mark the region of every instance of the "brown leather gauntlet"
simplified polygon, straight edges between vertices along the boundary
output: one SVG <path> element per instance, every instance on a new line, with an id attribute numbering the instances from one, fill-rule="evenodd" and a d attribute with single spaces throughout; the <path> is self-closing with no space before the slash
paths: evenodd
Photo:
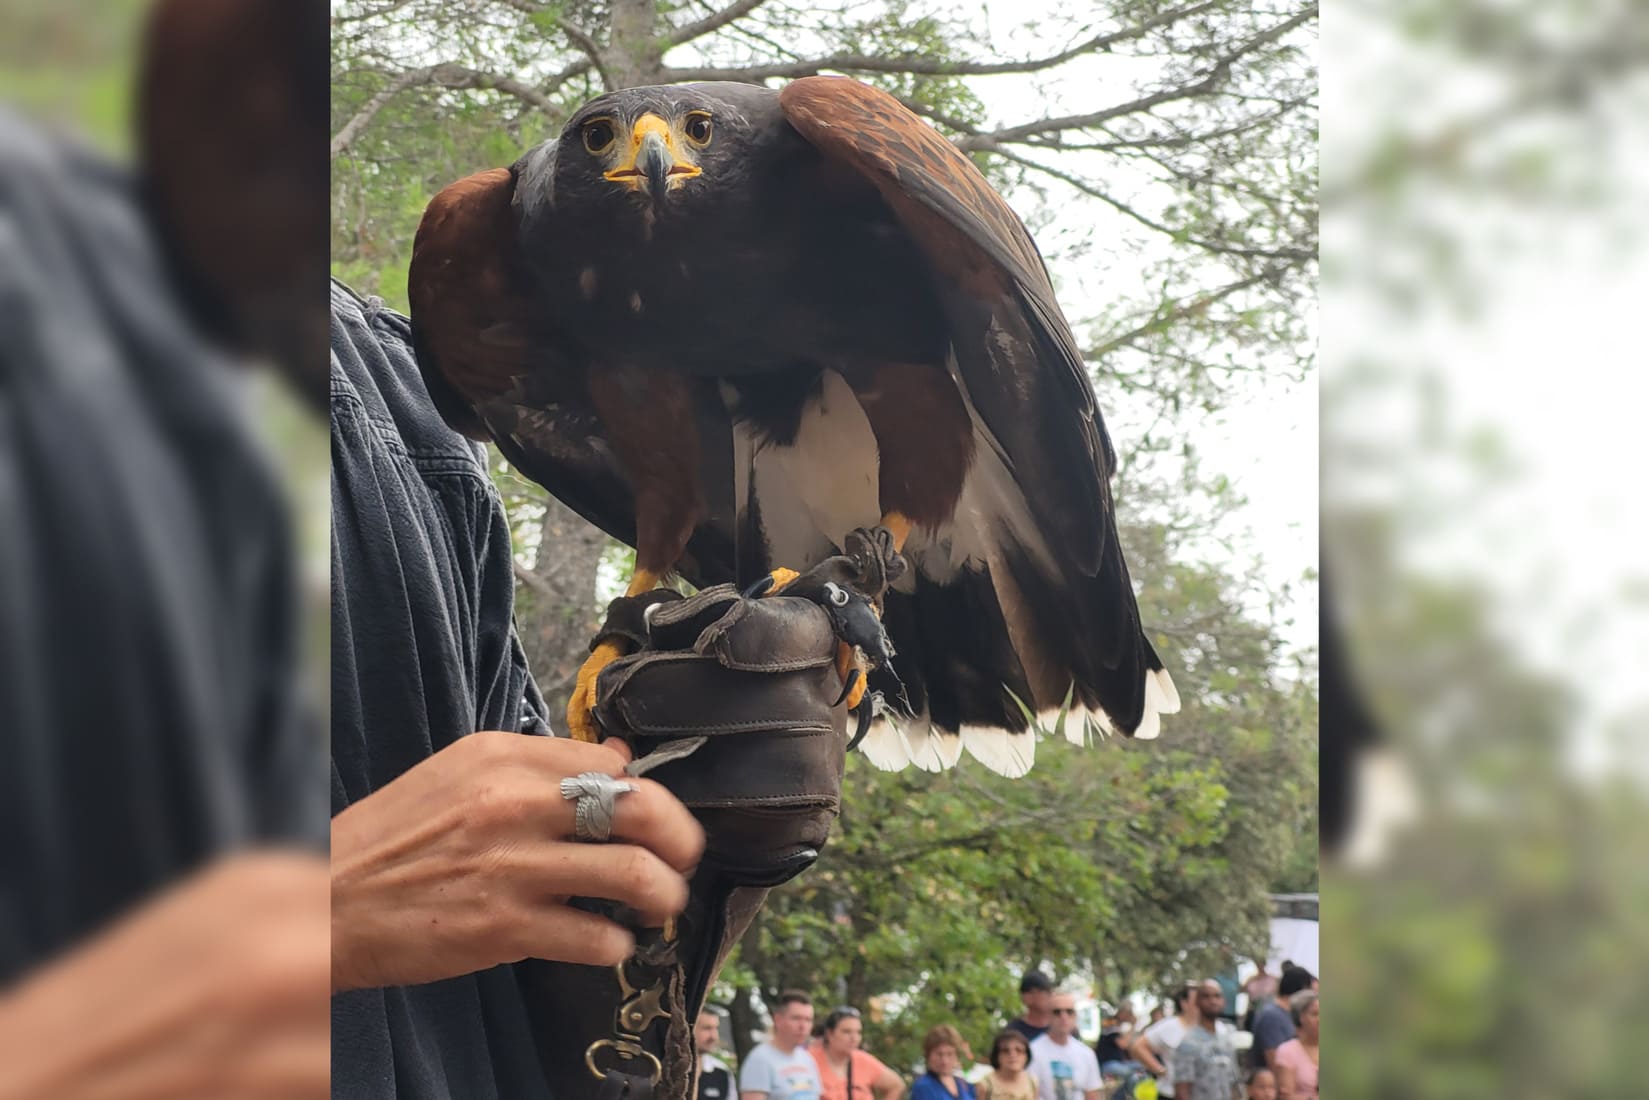
<path id="1" fill-rule="evenodd" d="M 637 955 L 616 970 L 562 965 L 534 968 L 533 996 L 544 1016 L 539 1045 L 551 1084 L 570 1097 L 690 1100 L 697 1066 L 690 1031 L 715 975 L 772 887 L 798 874 L 818 858 L 839 808 L 847 733 L 832 621 L 818 604 L 799 597 L 743 598 L 729 585 L 683 599 L 651 593 L 638 603 L 615 601 L 603 632 L 638 640 L 642 648 L 601 671 L 595 715 L 608 736 L 626 739 L 636 757 L 630 771 L 660 781 L 697 815 L 706 831 L 706 853 L 691 882 L 689 904 L 668 936 L 657 930 L 639 930 Z M 606 903 L 589 902 L 590 909 L 612 911 Z"/>
<path id="2" fill-rule="evenodd" d="M 773 886 L 794 876 L 816 859 L 839 807 L 845 745 L 846 713 L 836 702 L 842 688 L 835 666 L 836 639 L 827 616 L 810 601 L 783 597 L 741 599 L 731 586 L 718 586 L 687 599 L 657 605 L 649 614 L 650 633 L 644 649 L 607 667 L 598 681 L 597 720 L 609 734 L 629 741 L 636 760 L 631 772 L 644 773 L 667 787 L 698 816 L 708 835 L 705 861 L 744 885 Z"/>

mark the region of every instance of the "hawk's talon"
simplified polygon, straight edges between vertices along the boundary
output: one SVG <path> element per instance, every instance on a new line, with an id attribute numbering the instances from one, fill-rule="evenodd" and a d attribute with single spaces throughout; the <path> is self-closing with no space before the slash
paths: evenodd
<path id="1" fill-rule="evenodd" d="M 617 641 L 608 641 L 597 645 L 579 670 L 567 709 L 567 718 L 570 735 L 575 740 L 598 744 L 602 739 L 602 732 L 595 719 L 594 712 L 599 673 L 608 665 L 625 655 L 624 649 Z"/>
<path id="2" fill-rule="evenodd" d="M 797 571 L 780 567 L 773 570 L 750 585 L 741 594 L 742 598 L 755 599 L 776 594 L 791 584 L 799 575 Z"/>
<path id="3" fill-rule="evenodd" d="M 873 697 L 864 700 L 862 705 L 858 709 L 856 729 L 846 748 L 845 752 L 850 752 L 859 746 L 867 734 L 872 723 L 876 707 Z"/>
<path id="4" fill-rule="evenodd" d="M 747 599 L 758 599 L 766 596 L 775 595 L 795 581 L 800 574 L 795 570 L 779 567 L 759 579 L 742 591 L 741 596 Z"/>
<path id="5" fill-rule="evenodd" d="M 857 687 L 857 693 L 862 699 L 863 693 L 863 673 L 855 667 L 850 673 L 848 678 L 844 684 L 841 692 L 831 705 L 833 710 L 836 706 L 840 706 Z M 854 704 L 850 704 L 849 709 L 853 709 Z"/>
<path id="6" fill-rule="evenodd" d="M 843 681 L 843 690 L 832 706 L 837 706 L 846 701 L 849 710 L 856 708 L 864 697 L 868 682 L 859 652 L 856 647 L 845 642 L 840 642 L 837 657 L 837 670 Z"/>

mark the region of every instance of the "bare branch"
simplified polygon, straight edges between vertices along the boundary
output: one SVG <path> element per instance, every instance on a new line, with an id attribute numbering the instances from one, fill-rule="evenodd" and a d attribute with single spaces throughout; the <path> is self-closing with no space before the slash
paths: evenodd
<path id="1" fill-rule="evenodd" d="M 604 55 L 599 46 L 591 35 L 564 18 L 557 18 L 556 23 L 562 31 L 587 58 L 601 80 L 604 87 L 610 89 L 614 86 L 607 68 Z"/>
<path id="2" fill-rule="evenodd" d="M 1167 310 L 1156 310 L 1149 320 L 1129 330 L 1112 337 L 1097 346 L 1083 351 L 1084 360 L 1099 360 L 1117 350 L 1129 346 L 1141 338 L 1164 330 L 1182 318 L 1200 313 L 1220 301 L 1266 280 L 1273 273 L 1262 271 L 1214 290 L 1173 303 Z"/>
<path id="3" fill-rule="evenodd" d="M 541 89 L 546 93 L 555 92 L 570 81 L 592 70 L 595 66 L 587 56 L 572 62 L 546 81 Z"/>
<path id="4" fill-rule="evenodd" d="M 331 141 L 330 156 L 334 160 L 353 144 L 371 121 L 396 95 L 418 86 L 436 86 L 452 89 L 490 89 L 505 92 L 553 115 L 559 111 L 555 102 L 541 92 L 512 78 L 485 72 L 450 63 L 444 63 L 403 72 L 395 77 L 366 103 L 338 132 Z"/>
<path id="5" fill-rule="evenodd" d="M 1243 196 L 1261 204 L 1274 215 L 1280 215 L 1279 206 L 1280 196 L 1251 187 L 1237 179 L 1227 178 L 1225 173 L 1202 169 L 1191 171 L 1167 158 L 1154 153 L 1146 145 L 1116 151 L 1118 156 L 1152 163 L 1168 176 L 1192 189 L 1202 187 L 1224 191 L 1230 194 Z"/>
<path id="6" fill-rule="evenodd" d="M 1251 258 L 1287 260 L 1293 262 L 1304 262 L 1317 257 L 1314 251 L 1290 247 L 1266 249 L 1235 245 L 1187 236 L 1181 231 L 1160 222 L 1108 194 L 1089 181 L 1031 159 L 1003 149 L 993 149 L 993 154 L 1059 180 L 1089 196 L 1098 199 L 1124 215 L 1153 230 L 1215 253 Z"/>
<path id="7" fill-rule="evenodd" d="M 678 46 L 713 32 L 749 14 L 768 0 L 736 0 L 726 7 L 710 15 L 676 29 L 666 39 L 666 48 Z"/>
<path id="8" fill-rule="evenodd" d="M 948 76 L 977 76 L 1035 72 L 1055 67 L 1083 55 L 1107 50 L 1119 43 L 1145 36 L 1154 30 L 1214 8 L 1218 0 L 1204 0 L 1198 3 L 1162 13 L 1137 25 L 1097 36 L 1046 57 L 1006 62 L 952 61 L 920 56 L 894 58 L 847 54 L 787 63 L 729 68 L 669 69 L 668 78 L 678 81 L 702 81 L 725 80 L 748 82 L 777 78 L 794 78 L 816 75 L 823 71 Z"/>
<path id="9" fill-rule="evenodd" d="M 1168 134 L 1159 134 L 1138 138 L 1115 137 L 1111 140 L 1090 142 L 1073 142 L 1061 140 L 1058 135 L 1048 141 L 1026 140 L 1025 144 L 1054 151 L 1110 151 L 1158 148 L 1180 148 L 1203 144 L 1222 137 L 1239 136 L 1282 119 L 1291 111 L 1311 103 L 1310 96 L 1298 96 L 1285 101 L 1269 112 L 1252 116 L 1230 126 L 1202 132 L 1187 132 Z"/>
<path id="10" fill-rule="evenodd" d="M 533 572 L 516 563 L 513 568 L 516 580 L 541 595 L 554 600 L 559 600 L 561 595 L 553 586 Z"/>
<path id="11" fill-rule="evenodd" d="M 726 36 L 735 36 L 748 44 L 752 44 L 760 50 L 768 51 L 774 58 L 797 60 L 801 59 L 801 54 L 775 39 L 766 26 L 751 21 L 731 23 L 726 29 Z M 771 30 L 778 33 L 785 33 L 776 27 Z"/>
<path id="12" fill-rule="evenodd" d="M 1129 102 L 1087 114 L 1047 118 L 970 137 L 957 142 L 965 150 L 995 150 L 1000 143 L 1021 142 L 1037 134 L 1064 130 L 1093 128 L 1111 119 L 1148 110 L 1165 103 L 1194 98 L 1215 92 L 1228 77 L 1236 62 L 1315 17 L 1318 8 L 1315 4 L 1246 41 L 1216 62 L 1206 73 L 1191 83 L 1157 91 Z"/>
<path id="13" fill-rule="evenodd" d="M 554 24 L 585 57 L 589 64 L 584 71 L 593 66 L 606 88 L 612 87 L 603 52 L 592 35 L 563 16 L 557 15 L 553 19 Z M 552 9 L 534 0 L 501 0 L 506 6 L 529 16 L 538 16 Z M 551 86 L 557 86 L 564 77 L 558 74 Z"/>
<path id="14" fill-rule="evenodd" d="M 405 72 L 393 79 L 382 89 L 371 97 L 367 102 L 333 137 L 330 146 L 330 158 L 335 159 L 348 149 L 377 114 L 397 95 L 410 88 L 432 83 L 434 79 L 435 65 Z"/>
<path id="15" fill-rule="evenodd" d="M 390 14 L 408 5 L 413 0 L 389 0 L 387 2 L 375 7 L 363 7 L 352 13 L 336 13 L 331 16 L 331 22 L 335 25 L 364 21 L 382 17 Z"/>
<path id="16" fill-rule="evenodd" d="M 542 92 L 513 78 L 476 70 L 453 64 L 437 65 L 437 83 L 446 88 L 459 89 L 490 89 L 500 91 L 522 100 L 552 115 L 559 113 L 560 108 L 554 101 Z"/>

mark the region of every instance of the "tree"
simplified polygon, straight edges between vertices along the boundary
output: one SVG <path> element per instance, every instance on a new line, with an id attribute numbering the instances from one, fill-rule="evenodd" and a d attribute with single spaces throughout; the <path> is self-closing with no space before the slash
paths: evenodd
<path id="1" fill-rule="evenodd" d="M 418 215 L 436 189 L 473 171 L 506 163 L 553 133 L 576 106 L 601 91 L 643 83 L 714 79 L 772 82 L 823 72 L 845 73 L 880 85 L 953 137 L 1020 208 L 1048 255 L 1076 331 L 1087 340 L 1108 409 L 1133 399 L 1153 428 L 1122 443 L 1128 459 L 1180 460 L 1188 418 L 1213 412 L 1244 379 L 1303 376 L 1311 362 L 1309 318 L 1299 304 L 1310 299 L 1316 253 L 1314 72 L 1309 53 L 1316 7 L 1305 0 L 1254 5 L 1225 0 L 1124 2 L 1104 11 L 1051 12 L 1032 25 L 1003 28 L 957 4 L 884 0 L 826 11 L 781 0 L 734 0 L 719 9 L 701 0 L 579 0 L 557 5 L 531 0 L 340 0 L 334 11 L 334 258 L 338 275 L 404 309 L 406 264 Z M 564 696 L 595 624 L 602 556 L 616 551 L 573 514 L 500 469 L 521 552 L 522 636 L 548 696 Z"/>

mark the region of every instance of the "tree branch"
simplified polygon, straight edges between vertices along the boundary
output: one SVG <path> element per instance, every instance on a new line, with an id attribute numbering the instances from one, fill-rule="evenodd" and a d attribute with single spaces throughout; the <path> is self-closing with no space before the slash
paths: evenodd
<path id="1" fill-rule="evenodd" d="M 1255 115 L 1229 126 L 1198 133 L 1184 132 L 1151 135 L 1138 138 L 1117 137 L 1110 129 L 1101 127 L 1102 131 L 1113 136 L 1111 140 L 1090 142 L 1066 142 L 1055 139 L 1047 142 L 1029 141 L 1025 144 L 1058 152 L 1075 151 L 1098 151 L 1141 150 L 1155 148 L 1182 148 L 1206 143 L 1222 137 L 1240 136 L 1260 127 L 1281 120 L 1291 111 L 1312 102 L 1309 96 L 1300 96 L 1289 99 L 1270 112 Z"/>
<path id="2" fill-rule="evenodd" d="M 1198 97 L 1212 93 L 1227 79 L 1236 62 L 1305 23 L 1317 14 L 1317 4 L 1313 5 L 1248 40 L 1220 59 L 1203 75 L 1191 83 L 1157 91 L 1129 102 L 1087 114 L 1047 118 L 966 138 L 957 143 L 962 149 L 995 151 L 998 144 L 1020 142 L 1036 134 L 1063 130 L 1092 128 L 1112 119 L 1147 110 L 1165 103 Z"/>
<path id="3" fill-rule="evenodd" d="M 726 7 L 710 15 L 676 29 L 666 39 L 666 48 L 678 46 L 713 32 L 749 14 L 768 0 L 736 0 Z"/>
<path id="4" fill-rule="evenodd" d="M 513 567 L 516 580 L 537 593 L 553 600 L 559 600 L 559 595 L 553 586 L 535 573 L 516 563 Z"/>
<path id="5" fill-rule="evenodd" d="M 436 66 L 429 66 L 401 73 L 371 97 L 367 102 L 332 138 L 330 146 L 330 158 L 335 159 L 349 148 L 375 116 L 397 95 L 410 88 L 432 83 Z"/>
<path id="6" fill-rule="evenodd" d="M 1198 3 L 1161 13 L 1136 25 L 1092 38 L 1049 56 L 1027 60 L 1000 62 L 955 61 L 919 56 L 893 58 L 846 54 L 788 63 L 727 68 L 670 69 L 667 74 L 674 81 L 703 81 L 726 80 L 749 82 L 775 78 L 794 78 L 816 75 L 824 71 L 945 76 L 978 76 L 1036 72 L 1052 68 L 1083 55 L 1107 50 L 1119 43 L 1142 37 L 1159 28 L 1215 8 L 1218 0 L 1204 0 Z"/>
<path id="7" fill-rule="evenodd" d="M 995 155 L 1059 180 L 1087 195 L 1100 200 L 1126 216 L 1155 231 L 1215 253 L 1240 257 L 1304 262 L 1316 257 L 1315 251 L 1291 247 L 1267 249 L 1228 244 L 1189 236 L 1184 233 L 1156 220 L 1108 194 L 1084 179 L 1004 149 L 993 149 Z"/>
<path id="8" fill-rule="evenodd" d="M 555 15 L 552 22 L 586 58 L 590 67 L 594 68 L 606 88 L 611 89 L 612 83 L 607 71 L 604 54 L 592 35 L 563 16 Z M 537 16 L 553 10 L 535 0 L 500 0 L 508 7 L 529 16 Z"/>
<path id="9" fill-rule="evenodd" d="M 331 159 L 335 159 L 350 147 L 376 115 L 397 95 L 413 87 L 436 86 L 451 89 L 488 89 L 500 91 L 522 100 L 552 115 L 558 114 L 559 109 L 555 102 L 542 92 L 513 78 L 472 69 L 452 63 L 443 63 L 404 72 L 395 77 L 366 103 L 333 137 L 330 148 Z"/>
<path id="10" fill-rule="evenodd" d="M 570 63 L 559 72 L 546 81 L 542 89 L 545 93 L 555 92 L 570 81 L 588 72 L 595 67 L 592 61 L 586 56 Z"/>
<path id="11" fill-rule="evenodd" d="M 1176 302 L 1165 311 L 1157 310 L 1149 320 L 1094 347 L 1083 351 L 1084 360 L 1098 360 L 1117 350 L 1131 345 L 1140 338 L 1161 331 L 1182 318 L 1204 311 L 1210 306 L 1232 295 L 1263 282 L 1272 273 L 1262 271 L 1209 292 Z"/>
<path id="12" fill-rule="evenodd" d="M 454 64 L 437 65 L 436 82 L 445 88 L 458 89 L 490 89 L 500 91 L 522 100 L 552 115 L 558 114 L 560 109 L 556 102 L 540 91 L 513 78 L 477 70 Z"/>
<path id="13" fill-rule="evenodd" d="M 601 50 L 593 37 L 583 30 L 564 18 L 557 18 L 556 24 L 569 39 L 587 58 L 601 80 L 604 88 L 610 90 L 614 87 Z"/>
<path id="14" fill-rule="evenodd" d="M 334 13 L 331 17 L 331 21 L 335 25 L 359 22 L 386 16 L 408 5 L 413 0 L 387 0 L 389 1 L 376 7 L 363 7 L 352 13 Z"/>

